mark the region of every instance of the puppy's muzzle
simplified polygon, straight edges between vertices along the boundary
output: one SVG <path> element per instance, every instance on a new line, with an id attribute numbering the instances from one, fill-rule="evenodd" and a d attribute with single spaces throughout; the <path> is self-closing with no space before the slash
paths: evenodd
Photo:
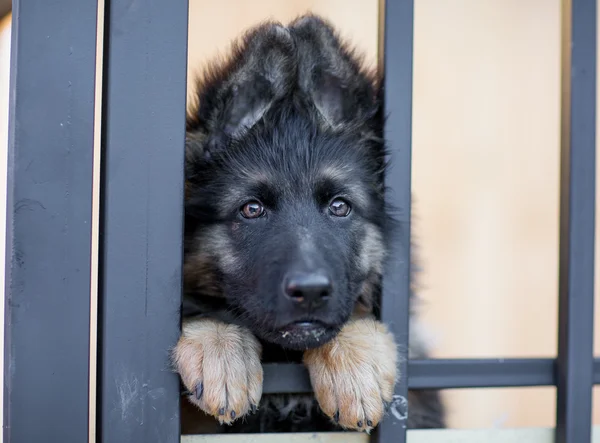
<path id="1" fill-rule="evenodd" d="M 287 276 L 284 280 L 284 294 L 291 302 L 296 307 L 309 312 L 322 308 L 328 301 L 331 297 L 333 287 L 331 280 L 326 274 L 315 272 L 306 272 L 298 273 L 298 272 Z"/>

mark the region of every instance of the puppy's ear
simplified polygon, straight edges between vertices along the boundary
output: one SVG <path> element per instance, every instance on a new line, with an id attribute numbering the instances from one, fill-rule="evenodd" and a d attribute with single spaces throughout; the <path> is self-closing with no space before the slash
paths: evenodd
<path id="1" fill-rule="evenodd" d="M 230 56 L 226 62 L 211 67 L 199 80 L 197 100 L 199 105 L 188 119 L 188 139 L 198 141 L 201 137 L 205 154 L 223 148 L 230 139 L 242 136 L 259 121 L 275 102 L 289 92 L 295 83 L 296 59 L 294 42 L 288 30 L 280 24 L 268 23 L 254 28 L 233 45 Z"/>
<path id="2" fill-rule="evenodd" d="M 292 22 L 290 28 L 298 47 L 298 81 L 300 88 L 313 102 L 327 125 L 334 127 L 363 122 L 373 117 L 377 111 L 376 79 L 374 75 L 365 71 L 361 65 L 362 61 L 352 50 L 341 41 L 330 24 L 317 16 L 307 15 Z"/>

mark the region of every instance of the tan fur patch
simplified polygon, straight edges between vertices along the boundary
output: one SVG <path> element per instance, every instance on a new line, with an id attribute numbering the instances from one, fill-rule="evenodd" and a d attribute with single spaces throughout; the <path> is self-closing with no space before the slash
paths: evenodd
<path id="1" fill-rule="evenodd" d="M 376 300 L 376 286 L 380 281 L 381 277 L 375 273 L 370 273 L 365 281 L 361 285 L 360 295 L 354 307 L 353 317 L 362 317 L 371 315 L 373 312 L 373 307 Z"/>
<path id="2" fill-rule="evenodd" d="M 344 186 L 347 188 L 352 200 L 360 206 L 365 207 L 369 207 L 369 197 L 362 185 L 356 183 L 354 172 L 347 164 L 341 163 L 339 164 L 331 164 L 324 167 L 319 171 L 318 177 L 322 179 L 327 179 L 344 183 Z"/>
<path id="3" fill-rule="evenodd" d="M 397 365 L 398 355 L 393 336 L 384 324 L 371 318 L 364 318 L 351 321 L 344 326 L 336 338 L 320 348 L 309 350 L 304 353 L 304 362 L 308 369 L 316 398 L 323 412 L 343 427 L 350 430 L 369 431 L 380 422 L 384 414 L 384 402 L 390 402 L 397 379 Z"/>
<path id="4" fill-rule="evenodd" d="M 195 245 L 194 249 L 198 251 L 198 259 L 204 260 L 208 257 L 212 260 L 216 260 L 217 266 L 225 272 L 233 273 L 238 269 L 239 265 L 233 246 L 226 227 L 222 225 L 213 225 L 202 230 L 198 237 L 194 239 Z"/>
<path id="5" fill-rule="evenodd" d="M 187 291 L 195 291 L 199 290 L 203 295 L 218 297 L 223 297 L 222 288 L 217 275 L 217 267 L 214 260 L 205 254 L 200 253 L 193 255 L 189 255 L 186 259 L 184 266 L 184 285 Z"/>
<path id="6" fill-rule="evenodd" d="M 258 405 L 262 394 L 263 372 L 260 360 L 261 356 L 261 346 L 257 339 L 245 328 L 210 319 L 191 319 L 184 322 L 182 335 L 174 351 L 174 362 L 184 384 L 191 394 L 188 399 L 206 413 L 218 419 L 220 423 L 228 424 L 248 413 L 253 407 Z"/>
<path id="7" fill-rule="evenodd" d="M 363 272 L 371 272 L 382 273 L 382 267 L 385 256 L 385 248 L 382 236 L 375 226 L 368 224 L 365 227 L 362 243 L 362 247 L 359 256 L 361 261 L 360 265 Z"/>

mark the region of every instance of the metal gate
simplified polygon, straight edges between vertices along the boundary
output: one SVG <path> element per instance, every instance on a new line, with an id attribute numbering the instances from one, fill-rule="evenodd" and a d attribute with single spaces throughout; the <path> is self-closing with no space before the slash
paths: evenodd
<path id="1" fill-rule="evenodd" d="M 169 368 L 169 351 L 179 336 L 183 221 L 183 187 L 188 1 L 104 0 L 14 0 L 10 100 L 6 274 L 4 439 L 6 443 L 60 442 L 163 443 L 180 441 L 178 376 Z M 401 378 L 392 407 L 398 412 L 387 417 L 372 436 L 373 441 L 405 443 L 407 412 L 404 408 L 408 388 L 452 388 L 556 385 L 557 389 L 556 442 L 583 443 L 591 440 L 591 400 L 593 384 L 600 384 L 600 359 L 593 360 L 593 296 L 594 268 L 596 78 L 596 0 L 562 0 L 562 101 L 560 207 L 559 342 L 558 359 L 410 360 L 402 354 Z M 386 135 L 394 162 L 387 183 L 393 205 L 401 209 L 402 234 L 392 272 L 385 276 L 381 318 L 390 324 L 402 351 L 407 352 L 410 238 L 413 23 L 413 0 L 389 0 L 381 5 L 381 40 L 385 78 Z M 310 382 L 302 365 L 265 365 L 264 393 L 310 392 Z M 90 272 L 95 256 L 99 258 L 98 273 Z M 102 77 L 96 77 L 96 67 L 102 65 Z M 97 373 L 97 385 L 89 385 Z M 101 216 L 94 219 L 96 205 Z"/>

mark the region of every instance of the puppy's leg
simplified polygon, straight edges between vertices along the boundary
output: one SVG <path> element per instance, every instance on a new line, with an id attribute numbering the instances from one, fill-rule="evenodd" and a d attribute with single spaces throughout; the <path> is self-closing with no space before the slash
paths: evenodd
<path id="1" fill-rule="evenodd" d="M 203 318 L 184 320 L 182 335 L 174 350 L 174 362 L 184 384 L 190 393 L 189 400 L 206 413 L 218 419 L 220 423 L 230 423 L 257 407 L 262 394 L 263 373 L 260 360 L 261 356 L 261 346 L 257 339 L 245 328 L 235 325 L 227 324 L 217 320 Z"/>
<path id="2" fill-rule="evenodd" d="M 393 336 L 382 323 L 370 318 L 364 318 L 351 321 L 343 327 L 337 337 L 320 348 L 309 350 L 304 353 L 304 362 L 308 369 L 316 398 L 322 410 L 337 423 L 344 428 L 352 430 L 368 431 L 377 425 L 384 415 L 384 402 L 391 402 L 397 375 L 397 350 Z"/>

